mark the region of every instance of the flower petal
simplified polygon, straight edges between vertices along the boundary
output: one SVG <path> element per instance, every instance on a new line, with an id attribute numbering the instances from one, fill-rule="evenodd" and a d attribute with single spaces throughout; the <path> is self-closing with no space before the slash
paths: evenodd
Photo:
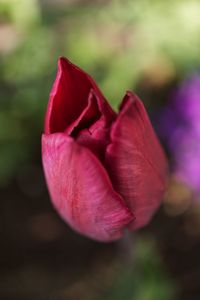
<path id="1" fill-rule="evenodd" d="M 113 189 L 109 178 L 104 168 L 91 151 L 80 145 L 72 138 L 62 133 L 48 135 L 44 134 L 42 138 L 42 150 L 43 164 L 47 182 L 53 203 L 55 207 L 64 220 L 73 228 L 79 232 L 85 235 L 101 241 L 109 241 L 117 239 L 123 234 L 123 228 L 133 220 L 133 215 L 126 206 L 122 199 Z"/>
<path id="2" fill-rule="evenodd" d="M 76 124 L 72 124 L 72 125 L 68 127 L 69 131 L 72 126 L 73 130 L 71 136 L 75 137 L 76 141 L 80 144 L 88 148 L 99 158 L 102 163 L 104 162 L 106 148 L 110 140 L 110 127 L 111 125 L 105 115 L 103 114 L 99 99 L 95 92 L 91 90 L 88 100 L 88 105 L 81 115 L 76 121 Z M 96 119 L 91 117 L 92 113 L 96 108 Z"/>
<path id="3" fill-rule="evenodd" d="M 111 144 L 107 147 L 106 160 L 106 165 L 114 188 L 122 197 L 132 212 L 134 212 L 136 218 L 129 227 L 132 229 L 136 229 L 143 226 L 148 222 L 160 203 L 161 198 L 164 191 L 167 169 L 167 163 L 163 152 L 151 125 L 144 107 L 141 101 L 133 94 L 129 92 L 125 96 L 121 106 L 119 115 L 111 130 Z"/>
<path id="4" fill-rule="evenodd" d="M 93 79 L 86 73 L 73 64 L 68 60 L 64 58 L 60 58 L 58 62 L 58 69 L 57 76 L 50 94 L 49 102 L 46 115 L 45 122 L 45 133 L 50 134 L 48 133 L 62 132 L 77 119 L 88 105 L 88 99 L 91 89 L 95 91 L 98 96 L 102 112 L 105 114 L 108 119 L 113 117 L 114 113 L 97 86 Z"/>
<path id="5" fill-rule="evenodd" d="M 77 135 L 80 131 L 88 128 L 94 123 L 98 120 L 100 119 L 101 115 L 95 95 L 92 89 L 89 94 L 88 99 L 87 105 L 76 120 L 69 125 L 65 131 L 66 134 L 72 136 L 77 136 Z"/>

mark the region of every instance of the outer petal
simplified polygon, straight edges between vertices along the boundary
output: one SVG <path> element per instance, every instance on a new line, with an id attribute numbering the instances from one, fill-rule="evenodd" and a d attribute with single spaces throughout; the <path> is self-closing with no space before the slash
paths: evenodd
<path id="1" fill-rule="evenodd" d="M 72 138 L 58 132 L 57 134 L 43 135 L 42 140 L 42 151 L 43 163 L 47 182 L 53 203 L 55 207 L 64 220 L 69 223 L 72 228 L 85 235 L 101 241 L 109 241 L 117 239 L 122 235 L 123 228 L 133 220 L 133 215 L 126 206 L 121 198 L 113 189 L 109 178 L 105 170 L 91 151 L 75 142 Z"/>
<path id="2" fill-rule="evenodd" d="M 90 91 L 93 90 L 98 95 L 99 101 L 99 105 L 103 114 L 105 115 L 108 122 L 113 120 L 113 117 L 115 117 L 115 113 L 114 113 L 102 94 L 93 79 L 86 73 L 73 64 L 68 60 L 64 58 L 60 58 L 58 62 L 58 69 L 57 76 L 50 94 L 49 102 L 46 115 L 45 122 L 45 133 L 50 134 L 48 133 L 62 132 L 77 119 L 88 105 L 88 99 Z M 92 118 L 96 116 L 94 115 Z"/>
<path id="3" fill-rule="evenodd" d="M 128 206 L 135 215 L 136 219 L 131 223 L 130 228 L 132 229 L 136 229 L 145 225 L 150 219 L 152 215 L 158 207 L 164 191 L 167 170 L 167 166 L 165 157 L 161 147 L 155 135 L 142 102 L 136 96 L 129 92 L 128 91 L 121 106 L 121 110 L 116 121 L 111 130 L 111 144 L 108 146 L 106 156 L 106 164 L 112 182 L 115 189 L 123 198 L 126 202 Z"/>

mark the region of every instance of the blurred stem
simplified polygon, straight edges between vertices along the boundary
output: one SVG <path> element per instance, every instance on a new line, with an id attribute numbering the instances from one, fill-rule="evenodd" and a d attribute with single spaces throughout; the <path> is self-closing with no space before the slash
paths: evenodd
<path id="1" fill-rule="evenodd" d="M 133 248 L 134 240 L 134 234 L 129 232 L 128 229 L 126 232 L 125 230 L 124 236 L 118 242 L 118 250 L 119 256 L 120 256 L 122 261 L 125 265 L 129 265 L 129 266 L 134 264 L 134 246 Z"/>

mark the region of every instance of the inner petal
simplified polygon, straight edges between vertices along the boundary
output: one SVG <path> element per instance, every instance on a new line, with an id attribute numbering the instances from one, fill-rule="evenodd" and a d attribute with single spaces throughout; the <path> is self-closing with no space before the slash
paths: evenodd
<path id="1" fill-rule="evenodd" d="M 115 118 L 117 116 L 109 105 L 93 79 L 89 75 L 65 58 L 60 58 L 58 62 L 58 69 L 57 76 L 50 94 L 49 102 L 45 120 L 45 133 L 48 134 L 59 132 L 67 132 L 71 134 L 77 122 L 82 126 L 78 130 L 78 131 L 84 127 L 92 124 L 92 122 L 99 118 L 100 112 L 104 116 L 108 126 Z M 93 90 L 96 98 L 94 103 L 90 103 L 88 108 L 88 97 L 91 90 Z M 72 134 L 76 135 L 76 131 Z M 79 121 L 81 116 L 81 122 Z"/>
<path id="2" fill-rule="evenodd" d="M 102 111 L 103 109 L 101 104 L 98 100 L 98 97 L 93 90 L 91 90 L 88 99 L 88 105 L 81 114 L 76 121 L 75 121 L 66 129 L 66 133 L 71 136 L 75 138 L 78 143 L 90 149 L 102 162 L 104 161 L 105 153 L 106 148 L 109 142 L 110 121 L 108 117 Z"/>
<path id="3" fill-rule="evenodd" d="M 68 126 L 65 131 L 68 135 L 75 137 L 77 137 L 80 132 L 85 129 L 87 129 L 98 120 L 99 120 L 102 114 L 101 113 L 98 106 L 97 100 L 93 91 L 91 89 L 88 97 L 88 101 L 87 105 L 83 110 L 77 119 Z"/>

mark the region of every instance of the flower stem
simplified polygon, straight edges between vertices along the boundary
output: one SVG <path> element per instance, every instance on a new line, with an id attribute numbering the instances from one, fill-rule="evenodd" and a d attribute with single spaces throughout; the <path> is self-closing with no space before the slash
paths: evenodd
<path id="1" fill-rule="evenodd" d="M 130 231 L 125 231 L 123 238 L 119 240 L 118 245 L 118 251 L 120 258 L 121 256 L 122 262 L 126 265 L 133 265 L 134 261 L 134 246 L 133 248 L 134 242 L 134 234 L 129 232 Z"/>

